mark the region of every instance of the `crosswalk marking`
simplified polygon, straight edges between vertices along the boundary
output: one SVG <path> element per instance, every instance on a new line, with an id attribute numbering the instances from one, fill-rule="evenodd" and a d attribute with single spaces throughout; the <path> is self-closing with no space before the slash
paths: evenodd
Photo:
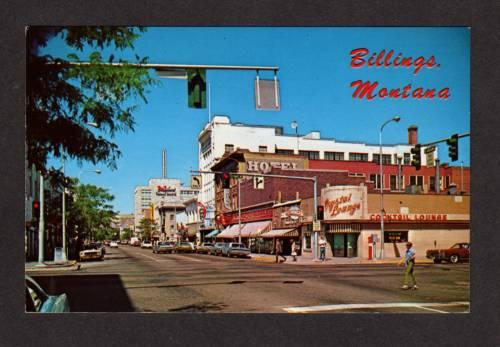
<path id="1" fill-rule="evenodd" d="M 469 302 L 463 301 L 465 302 L 432 303 L 419 303 L 421 302 L 413 303 L 383 303 L 361 304 L 342 304 L 326 305 L 303 307 L 293 307 L 283 308 L 286 312 L 293 313 L 307 313 L 311 312 L 332 311 L 353 309 L 376 308 L 400 308 L 404 307 L 415 308 L 413 307 L 422 308 L 432 307 L 441 306 L 439 307 L 469 305 Z M 438 310 L 434 309 L 434 311 L 443 312 Z"/>

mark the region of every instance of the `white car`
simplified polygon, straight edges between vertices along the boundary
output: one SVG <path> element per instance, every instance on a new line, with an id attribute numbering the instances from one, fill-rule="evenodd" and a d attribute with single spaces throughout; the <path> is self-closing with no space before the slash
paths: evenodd
<path id="1" fill-rule="evenodd" d="M 111 241 L 109 246 L 111 247 L 109 248 L 118 248 L 118 243 L 115 241 Z"/>
<path id="2" fill-rule="evenodd" d="M 151 241 L 143 241 L 141 244 L 141 248 L 152 248 L 152 244 Z"/>

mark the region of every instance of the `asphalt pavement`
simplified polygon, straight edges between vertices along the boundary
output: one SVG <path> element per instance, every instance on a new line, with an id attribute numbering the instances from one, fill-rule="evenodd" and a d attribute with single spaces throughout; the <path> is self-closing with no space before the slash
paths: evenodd
<path id="1" fill-rule="evenodd" d="M 53 271 L 49 269 L 29 273 L 51 294 L 68 293 L 71 311 L 76 312 L 168 312 L 295 313 L 343 313 L 360 312 L 383 313 L 464 313 L 469 311 L 469 264 L 422 264 L 415 266 L 419 290 L 402 290 L 403 268 L 390 264 L 333 264 L 329 266 L 301 265 L 295 266 L 244 259 L 228 258 L 197 254 L 153 254 L 151 250 L 127 246 L 112 249 L 108 248 L 104 261 L 82 263 L 79 270 L 72 268 L 65 271 Z"/>

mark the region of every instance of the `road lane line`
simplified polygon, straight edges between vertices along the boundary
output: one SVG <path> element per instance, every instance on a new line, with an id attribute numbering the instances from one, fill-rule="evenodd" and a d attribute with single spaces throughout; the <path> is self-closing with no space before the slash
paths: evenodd
<path id="1" fill-rule="evenodd" d="M 197 262 L 204 262 L 203 260 L 197 259 L 190 257 L 182 255 L 176 254 L 175 253 L 175 257 L 180 257 L 180 258 L 189 260 Z"/>
<path id="2" fill-rule="evenodd" d="M 157 262 L 161 261 L 153 257 L 151 257 L 147 255 L 137 252 L 134 254 L 137 254 L 153 260 Z"/>
<path id="3" fill-rule="evenodd" d="M 450 312 L 434 309 L 426 307 L 420 306 L 416 305 L 418 306 L 415 306 L 416 308 L 432 311 L 440 313 L 448 313 Z"/>
<path id="4" fill-rule="evenodd" d="M 469 305 L 469 302 L 459 302 L 437 303 L 423 303 L 418 302 L 414 303 L 383 303 L 361 304 L 345 304 L 323 305 L 319 306 L 299 307 L 294 307 L 282 308 L 286 311 L 290 313 L 307 313 L 312 312 L 331 311 L 352 309 L 375 308 L 401 308 L 406 307 L 413 308 L 419 306 L 423 307 L 442 306 L 454 306 Z"/>

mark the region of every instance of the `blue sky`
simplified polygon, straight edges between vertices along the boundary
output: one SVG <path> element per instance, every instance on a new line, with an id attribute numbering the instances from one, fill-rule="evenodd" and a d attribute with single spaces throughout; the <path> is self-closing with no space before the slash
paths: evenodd
<path id="1" fill-rule="evenodd" d="M 281 90 L 281 110 L 277 112 L 255 110 L 253 84 L 256 75 L 254 71 L 206 71 L 211 91 L 211 113 L 228 115 L 234 121 L 256 124 L 284 126 L 285 132 L 293 133 L 289 122 L 297 119 L 301 135 L 313 130 L 320 130 L 323 137 L 332 137 L 339 140 L 377 143 L 381 123 L 397 114 L 402 118 L 399 123 L 389 124 L 384 130 L 383 143 L 407 143 L 407 126 L 414 124 L 419 127 L 419 142 L 426 143 L 470 130 L 470 30 L 466 28 L 287 28 L 228 27 L 212 28 L 152 27 L 135 42 L 135 52 L 121 53 L 124 57 L 149 56 L 149 63 L 279 66 L 278 76 Z M 136 131 L 117 135 L 116 141 L 123 154 L 115 172 L 101 165 L 102 175 L 86 172 L 81 175 L 82 181 L 108 188 L 116 196 L 115 209 L 124 213 L 133 211 L 133 192 L 135 186 L 147 183 L 148 179 L 161 176 L 161 150 L 164 146 L 168 152 L 168 176 L 181 179 L 189 185 L 190 169 L 197 169 L 197 136 L 208 119 L 208 109 L 200 110 L 187 108 L 187 86 L 185 80 L 162 79 L 160 86 L 152 88 L 148 96 L 148 104 L 141 104 L 136 114 Z M 394 57 L 399 53 L 406 57 L 434 57 L 439 66 L 431 69 L 424 68 L 415 76 L 413 69 L 364 67 L 355 69 L 350 66 L 350 52 L 357 48 L 367 48 L 370 53 L 394 49 Z M 351 81 L 378 81 L 379 87 L 402 88 L 411 83 L 413 88 L 450 88 L 450 96 L 447 100 L 433 99 L 354 99 Z M 56 38 L 41 52 L 64 57 L 70 51 Z M 459 160 L 453 165 L 469 165 L 469 138 L 460 139 Z M 67 174 L 77 177 L 81 169 L 95 168 L 84 164 L 82 168 L 73 163 L 67 163 Z M 446 144 L 439 147 L 441 162 L 449 162 Z M 261 72 L 261 78 L 272 78 L 272 73 Z"/>

